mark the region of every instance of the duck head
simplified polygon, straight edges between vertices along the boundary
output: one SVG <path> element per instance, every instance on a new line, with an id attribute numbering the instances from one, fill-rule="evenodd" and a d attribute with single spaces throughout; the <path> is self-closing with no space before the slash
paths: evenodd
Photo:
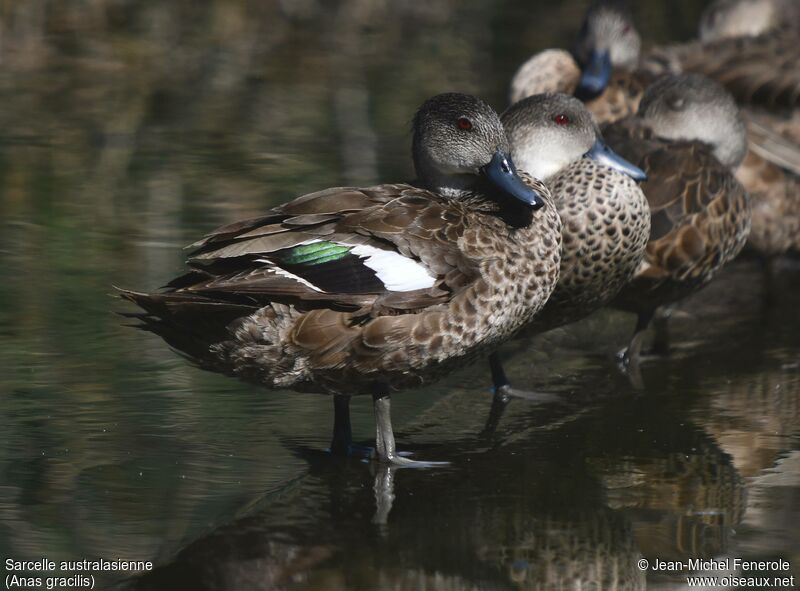
<path id="1" fill-rule="evenodd" d="M 700 21 L 699 34 L 700 40 L 704 43 L 712 42 L 720 39 L 747 36 L 756 36 L 766 32 L 776 27 L 786 10 L 782 10 L 783 6 L 779 6 L 781 0 L 717 0 L 707 7 L 703 13 Z"/>
<path id="2" fill-rule="evenodd" d="M 513 104 L 535 94 L 550 92 L 573 93 L 582 74 L 571 53 L 565 50 L 552 48 L 540 51 L 526 61 L 516 72 L 511 82 L 510 103 Z"/>
<path id="3" fill-rule="evenodd" d="M 696 73 L 674 76 L 666 76 L 658 80 L 647 89 L 640 103 L 638 114 L 659 137 L 672 140 L 701 141 L 711 146 L 717 159 L 725 166 L 731 168 L 737 167 L 747 152 L 746 129 L 733 96 L 716 82 Z"/>
<path id="4" fill-rule="evenodd" d="M 572 53 L 581 69 L 581 75 L 574 95 L 583 100 L 588 100 L 600 95 L 606 88 L 610 80 L 613 68 L 630 68 L 638 61 L 641 45 L 641 39 L 633 24 L 632 16 L 624 4 L 610 0 L 601 0 L 591 5 L 587 12 L 580 32 Z"/>
<path id="5" fill-rule="evenodd" d="M 435 96 L 424 103 L 415 116 L 413 126 L 413 155 L 416 172 L 420 180 L 428 189 L 456 198 L 478 191 L 490 198 L 501 200 L 511 198 L 527 206 L 532 210 L 537 210 L 546 205 L 542 197 L 519 178 L 509 152 L 509 142 L 497 113 L 483 101 L 471 95 L 449 93 Z"/>
<path id="6" fill-rule="evenodd" d="M 605 143 L 590 113 L 578 99 L 564 94 L 548 94 L 529 97 L 513 105 L 502 114 L 501 119 L 511 143 L 513 155 L 521 169 L 538 178 L 546 180 L 577 160 L 586 157 L 619 171 L 638 181 L 647 179 L 644 172 L 612 151 Z"/>

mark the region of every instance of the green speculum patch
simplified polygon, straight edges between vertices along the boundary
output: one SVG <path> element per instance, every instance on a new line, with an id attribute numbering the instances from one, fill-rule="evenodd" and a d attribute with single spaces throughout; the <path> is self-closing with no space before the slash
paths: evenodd
<path id="1" fill-rule="evenodd" d="M 298 246 L 292 248 L 281 258 L 284 263 L 291 265 L 296 265 L 300 264 L 309 265 L 313 265 L 320 264 L 340 259 L 348 254 L 352 247 L 324 241 L 311 244 Z"/>

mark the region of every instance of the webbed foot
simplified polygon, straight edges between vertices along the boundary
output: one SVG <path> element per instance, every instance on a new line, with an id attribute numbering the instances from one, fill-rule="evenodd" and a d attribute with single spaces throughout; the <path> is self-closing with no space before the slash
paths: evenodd
<path id="1" fill-rule="evenodd" d="M 408 457 L 413 454 L 396 450 L 390 414 L 390 395 L 375 394 L 373 398 L 376 418 L 376 447 L 371 459 L 398 467 L 417 468 L 429 468 L 447 466 L 450 462 L 423 461 L 413 460 Z"/>
<path id="2" fill-rule="evenodd" d="M 535 404 L 541 404 L 560 403 L 564 401 L 563 397 L 550 393 L 525 390 L 514 388 L 509 384 L 493 388 L 494 396 L 503 399 L 506 403 L 515 398 L 525 400 L 530 403 Z"/>

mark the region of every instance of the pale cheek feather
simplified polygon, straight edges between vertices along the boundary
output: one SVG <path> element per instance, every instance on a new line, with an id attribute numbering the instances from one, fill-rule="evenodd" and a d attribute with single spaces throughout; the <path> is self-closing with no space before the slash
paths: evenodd
<path id="1" fill-rule="evenodd" d="M 558 172 L 576 158 L 580 156 L 580 151 L 575 155 L 569 153 L 561 137 L 550 132 L 542 132 L 534 136 L 525 129 L 525 133 L 512 135 L 512 154 L 517 167 L 540 180 L 547 180 Z"/>
<path id="2" fill-rule="evenodd" d="M 433 287 L 435 283 L 435 277 L 431 276 L 424 267 L 415 261 L 393 251 L 379 249 L 365 245 L 359 245 L 352 248 L 351 253 L 363 258 L 364 264 L 375 272 L 378 278 L 389 291 L 411 291 Z"/>

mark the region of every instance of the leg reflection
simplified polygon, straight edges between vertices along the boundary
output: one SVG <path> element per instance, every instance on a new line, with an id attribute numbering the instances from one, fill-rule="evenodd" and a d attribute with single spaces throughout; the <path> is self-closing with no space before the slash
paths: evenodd
<path id="1" fill-rule="evenodd" d="M 381 526 L 386 526 L 388 522 L 388 518 L 395 498 L 394 491 L 394 476 L 399 467 L 394 465 L 383 463 L 375 464 L 374 482 L 373 489 L 375 497 L 376 511 L 371 523 Z"/>

